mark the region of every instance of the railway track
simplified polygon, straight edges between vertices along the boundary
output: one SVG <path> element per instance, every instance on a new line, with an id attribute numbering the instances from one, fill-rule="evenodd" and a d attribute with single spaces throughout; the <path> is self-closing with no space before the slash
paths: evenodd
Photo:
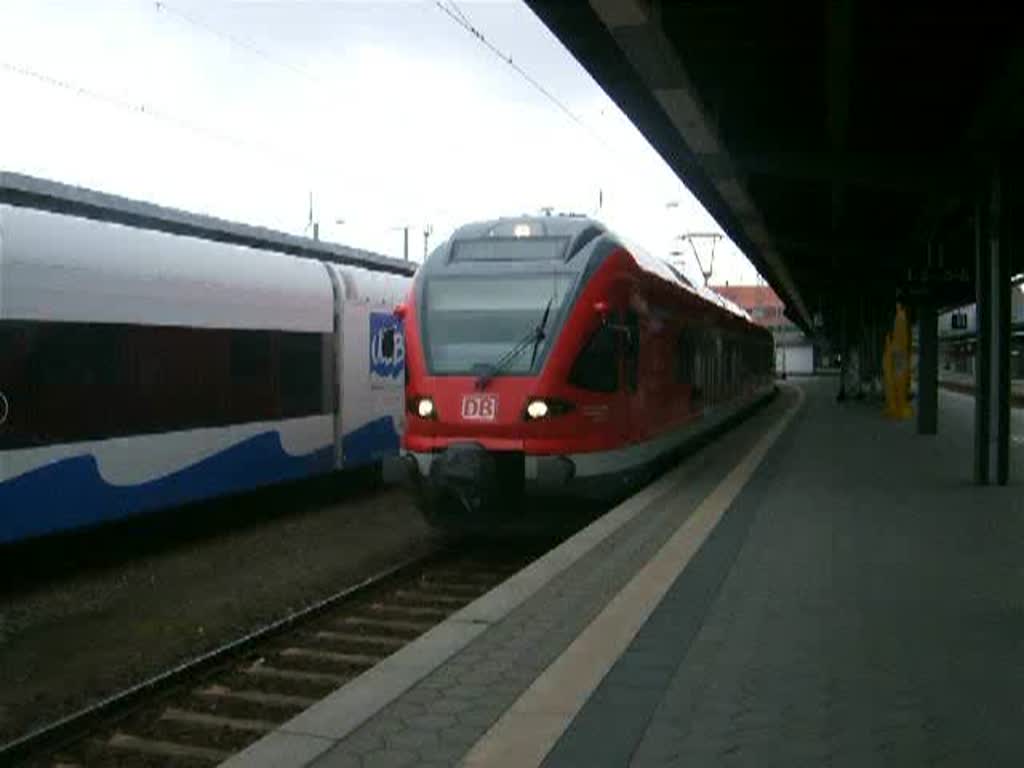
<path id="1" fill-rule="evenodd" d="M 361 674 L 515 573 L 550 547 L 548 542 L 512 548 L 478 547 L 462 552 L 444 550 L 400 565 L 90 707 L 0 747 L 0 764 L 69 768 L 95 765 L 196 767 L 215 765 L 241 750 L 332 691 Z"/>

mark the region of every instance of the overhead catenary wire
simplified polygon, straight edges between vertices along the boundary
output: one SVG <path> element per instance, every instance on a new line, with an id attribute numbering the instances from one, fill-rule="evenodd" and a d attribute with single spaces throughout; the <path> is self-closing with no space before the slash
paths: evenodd
<path id="1" fill-rule="evenodd" d="M 472 25 L 467 15 L 463 12 L 458 4 L 453 0 L 449 0 L 448 4 L 451 9 L 456 13 L 465 24 Z"/>
<path id="2" fill-rule="evenodd" d="M 223 31 L 208 21 L 192 13 L 181 10 L 177 5 L 169 3 L 164 0 L 155 0 L 154 6 L 157 13 L 164 13 L 198 29 L 224 42 L 252 53 L 269 63 L 277 66 L 314 85 L 322 87 L 330 84 L 328 80 L 293 63 L 236 34 Z M 310 205 L 310 216 L 307 220 L 304 232 L 313 227 L 316 234 L 319 221 L 315 227 L 312 218 L 312 199 Z"/>
<path id="3" fill-rule="evenodd" d="M 294 167 L 296 163 L 306 165 L 308 159 L 277 146 L 230 135 L 179 117 L 150 103 L 123 98 L 24 66 L 0 59 L 0 69 L 50 87 L 83 98 L 142 117 L 169 125 L 203 139 L 229 146 L 234 149 L 252 152 L 264 157 L 269 153 L 289 167 Z"/>
<path id="4" fill-rule="evenodd" d="M 308 80 L 317 85 L 323 85 L 325 81 L 316 75 L 264 49 L 258 45 L 237 35 L 225 32 L 219 29 L 203 19 L 191 13 L 186 12 L 177 7 L 162 0 L 155 0 L 154 5 L 157 12 L 162 12 L 175 17 L 184 22 L 202 30 L 231 44 L 246 50 L 277 66 L 285 68 L 298 76 Z"/>
<path id="5" fill-rule="evenodd" d="M 269 152 L 290 163 L 300 162 L 305 164 L 307 159 L 280 147 L 237 137 L 179 117 L 168 111 L 146 102 L 126 99 L 18 64 L 0 59 L 0 67 L 12 73 L 107 105 L 170 124 L 201 137 L 230 145 L 236 148 L 246 148 L 263 152 Z M 246 49 L 268 61 L 316 84 L 323 84 L 321 78 L 274 55 L 241 37 L 224 32 L 194 15 L 185 12 L 163 0 L 157 0 L 154 4 L 156 11 L 172 15 L 187 23 L 202 29 L 208 33 L 232 44 Z"/>
<path id="6" fill-rule="evenodd" d="M 450 19 L 473 37 L 483 46 L 503 61 L 540 93 L 561 112 L 607 149 L 611 149 L 603 137 L 584 121 L 553 93 L 516 62 L 511 55 L 504 52 L 495 45 L 472 23 L 468 17 L 453 0 L 443 3 L 439 0 L 434 0 L 434 4 Z"/>
<path id="7" fill-rule="evenodd" d="M 435 0 L 435 5 L 453 21 L 522 77 L 561 112 L 607 150 L 614 151 L 604 138 L 576 114 L 553 93 L 515 61 L 511 55 L 505 53 L 492 43 L 472 22 L 468 16 L 454 0 L 448 0 L 447 4 Z M 207 21 L 164 0 L 155 0 L 154 5 L 158 12 L 164 12 L 238 47 L 242 48 L 305 79 L 318 84 L 324 84 L 323 79 L 289 62 L 242 37 L 222 31 Z"/>
<path id="8" fill-rule="evenodd" d="M 311 159 L 300 153 L 271 144 L 238 137 L 177 116 L 148 102 L 121 97 L 22 65 L 0 59 L 0 68 L 49 86 L 129 112 L 168 124 L 202 138 L 262 155 L 271 154 L 290 168 L 301 167 L 308 173 L 312 170 Z M 314 85 L 321 86 L 326 82 L 315 74 L 295 65 L 240 36 L 223 31 L 196 15 L 162 0 L 154 2 L 155 11 L 175 18 L 229 44 L 246 50 L 272 64 L 284 69 Z M 317 164 L 324 165 L 321 159 Z"/>
<path id="9" fill-rule="evenodd" d="M 0 68 L 16 75 L 116 108 L 171 125 L 206 139 L 228 144 L 237 148 L 244 147 L 262 152 L 269 151 L 291 162 L 300 158 L 279 147 L 233 136 L 179 117 L 150 103 L 120 97 L 21 65 L 0 59 Z"/>

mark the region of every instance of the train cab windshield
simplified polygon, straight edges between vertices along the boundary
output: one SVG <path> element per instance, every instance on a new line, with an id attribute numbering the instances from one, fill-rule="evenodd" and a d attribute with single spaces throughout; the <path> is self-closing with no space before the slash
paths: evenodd
<path id="1" fill-rule="evenodd" d="M 436 375 L 472 375 L 484 368 L 491 367 L 537 327 L 550 303 L 545 334 L 536 355 L 521 354 L 501 366 L 504 375 L 521 375 L 531 372 L 542 360 L 547 346 L 555 336 L 557 318 L 576 277 L 573 273 L 550 272 L 545 274 L 503 275 L 499 281 L 492 276 L 431 276 L 424 284 L 423 334 L 430 373 Z"/>

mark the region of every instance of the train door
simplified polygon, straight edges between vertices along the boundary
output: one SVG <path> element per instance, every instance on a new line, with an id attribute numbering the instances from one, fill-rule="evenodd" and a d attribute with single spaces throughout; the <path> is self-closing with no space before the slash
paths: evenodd
<path id="1" fill-rule="evenodd" d="M 642 343 L 640 317 L 636 310 L 630 307 L 621 314 L 621 323 L 622 331 L 620 341 L 621 386 L 620 390 L 624 403 L 625 422 L 623 426 L 627 437 L 632 441 L 642 441 L 650 430 L 645 411 L 645 401 L 641 387 L 641 349 Z"/>
<path id="2" fill-rule="evenodd" d="M 344 432 L 344 353 L 345 346 L 344 337 L 346 326 L 344 314 L 349 292 L 354 289 L 342 270 L 332 264 L 325 264 L 331 281 L 334 298 L 333 331 L 330 341 L 330 354 L 325 356 L 325 379 L 329 381 L 334 418 L 333 433 L 334 465 L 335 469 L 341 468 L 343 463 L 342 452 L 342 440 Z"/>
<path id="3" fill-rule="evenodd" d="M 629 403 L 623 368 L 623 326 L 621 314 L 617 312 L 608 316 L 584 342 L 571 368 L 568 379 L 570 384 L 581 391 L 580 404 L 582 412 L 596 424 L 600 424 L 602 435 L 610 445 L 622 445 L 629 440 Z"/>
<path id="4" fill-rule="evenodd" d="M 700 329 L 692 326 L 684 326 L 677 333 L 675 354 L 676 358 L 676 383 L 686 395 L 686 399 L 677 411 L 683 419 L 688 420 L 699 414 L 703 407 L 704 393 L 702 382 L 703 372 Z"/>
<path id="5" fill-rule="evenodd" d="M 708 390 L 708 402 L 712 409 L 717 408 L 722 398 L 722 374 L 723 360 L 721 331 L 712 327 L 709 331 L 709 343 L 708 366 L 709 373 Z"/>
<path id="6" fill-rule="evenodd" d="M 702 413 L 707 408 L 709 392 L 708 388 L 709 380 L 707 345 L 707 333 L 705 329 L 698 327 L 691 327 L 687 332 L 686 337 L 689 342 L 689 354 L 692 360 L 690 382 L 691 388 L 691 414 L 696 416 Z"/>

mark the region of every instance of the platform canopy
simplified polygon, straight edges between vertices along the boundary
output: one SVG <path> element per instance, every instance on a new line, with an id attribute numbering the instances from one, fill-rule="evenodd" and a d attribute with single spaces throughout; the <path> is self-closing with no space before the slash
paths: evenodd
<path id="1" fill-rule="evenodd" d="M 1022 176 L 1009 157 L 1020 137 L 1024 104 L 1024 30 L 1011 3 L 892 3 L 862 0 L 807 0 L 782 4 L 720 0 L 526 0 L 531 7 L 633 121 L 786 302 L 788 315 L 804 328 L 835 338 L 843 321 L 892 308 L 896 299 L 927 291 L 941 307 L 973 300 L 975 252 L 974 216 L 979 197 L 990 194 L 994 169 L 1003 175 L 1004 207 L 1011 204 Z M 1017 246 L 1013 272 L 1024 268 Z"/>

